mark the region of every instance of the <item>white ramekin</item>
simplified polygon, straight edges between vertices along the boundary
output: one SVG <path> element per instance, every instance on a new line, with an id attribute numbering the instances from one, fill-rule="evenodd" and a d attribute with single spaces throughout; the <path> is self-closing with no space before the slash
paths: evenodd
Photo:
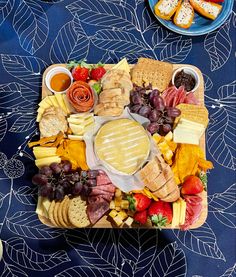
<path id="1" fill-rule="evenodd" d="M 181 67 L 175 70 L 172 76 L 172 83 L 174 86 L 174 81 L 177 73 L 183 70 L 184 72 L 193 76 L 195 80 L 195 85 L 193 89 L 191 91 L 193 92 L 197 90 L 200 84 L 200 79 L 199 75 L 196 70 L 191 67 L 184 66 L 186 67 Z M 188 91 L 187 94 L 191 92 L 189 91 Z"/>
<path id="2" fill-rule="evenodd" d="M 66 68 L 61 66 L 57 66 L 55 67 L 54 67 L 48 71 L 45 77 L 45 83 L 48 89 L 55 94 L 56 94 L 60 93 L 58 94 L 65 93 L 69 88 L 69 86 L 66 90 L 59 92 L 52 89 L 50 83 L 53 76 L 59 73 L 63 73 L 67 74 L 70 78 L 71 79 L 71 83 L 70 86 L 73 82 L 73 78 L 71 72 Z"/>

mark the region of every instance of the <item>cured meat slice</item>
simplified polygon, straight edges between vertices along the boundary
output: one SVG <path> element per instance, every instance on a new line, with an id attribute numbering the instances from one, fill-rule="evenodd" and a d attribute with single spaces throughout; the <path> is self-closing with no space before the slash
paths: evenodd
<path id="1" fill-rule="evenodd" d="M 90 194 L 90 196 L 101 195 L 113 195 L 113 193 L 110 193 L 112 192 L 102 190 L 97 187 L 96 187 L 94 188 L 93 188 Z"/>
<path id="2" fill-rule="evenodd" d="M 111 182 L 111 181 L 107 175 L 103 174 L 101 174 L 103 175 L 99 174 L 96 179 L 97 181 L 97 186 L 108 184 L 112 183 Z"/>
<path id="3" fill-rule="evenodd" d="M 185 222 L 184 224 L 180 226 L 181 230 L 185 230 L 189 229 L 189 227 L 197 221 L 201 213 L 202 207 L 202 199 L 200 196 L 194 195 L 195 196 L 186 195 L 188 196 L 184 196 L 184 198 L 186 202 L 186 213 Z"/>
<path id="4" fill-rule="evenodd" d="M 198 105 L 199 103 L 195 96 L 193 92 L 190 92 L 190 94 L 189 92 L 185 98 L 184 102 L 181 103 L 191 104 Z"/>
<path id="5" fill-rule="evenodd" d="M 102 191 L 111 192 L 109 193 L 114 193 L 115 191 L 115 187 L 111 184 L 107 184 L 103 185 L 100 185 L 95 188 Z"/>
<path id="6" fill-rule="evenodd" d="M 109 209 L 109 203 L 107 201 L 103 200 L 103 201 L 96 202 L 88 205 L 87 208 L 87 214 L 89 219 L 91 223 L 91 224 L 95 224 Z"/>
<path id="7" fill-rule="evenodd" d="M 67 96 L 70 102 L 77 112 L 86 112 L 90 110 L 93 107 L 94 103 L 94 95 L 92 90 L 89 85 L 85 82 L 81 81 L 77 81 L 72 84 L 72 86 L 68 89 L 67 94 Z"/>

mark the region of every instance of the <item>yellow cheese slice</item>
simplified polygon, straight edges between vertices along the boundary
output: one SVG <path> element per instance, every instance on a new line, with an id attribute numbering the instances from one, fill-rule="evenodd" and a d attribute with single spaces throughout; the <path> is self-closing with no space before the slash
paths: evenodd
<path id="1" fill-rule="evenodd" d="M 55 97 L 59 105 L 65 113 L 66 114 L 68 114 L 66 106 L 64 102 L 62 94 L 55 94 Z"/>
<path id="2" fill-rule="evenodd" d="M 52 104 L 48 97 L 48 96 L 44 98 L 43 98 L 39 104 L 39 106 L 44 108 L 45 109 L 49 108 Z"/>
<path id="3" fill-rule="evenodd" d="M 171 228 L 175 228 L 175 227 L 179 226 L 180 210 L 180 203 L 181 202 L 177 201 L 172 204 L 173 208 L 173 216 L 171 226 Z"/>
<path id="4" fill-rule="evenodd" d="M 69 117 L 68 120 L 69 123 L 80 125 L 83 125 L 84 127 L 88 125 L 93 123 L 94 122 L 94 118 L 93 117 L 81 118 L 77 118 Z"/>
<path id="5" fill-rule="evenodd" d="M 123 58 L 119 63 L 112 67 L 112 69 L 118 69 L 126 71 L 128 73 L 130 73 L 130 68 L 126 58 Z"/>
<path id="6" fill-rule="evenodd" d="M 70 117 L 71 118 L 86 119 L 94 116 L 94 114 L 92 113 L 78 113 L 74 114 L 71 114 Z"/>
<path id="7" fill-rule="evenodd" d="M 38 152 L 44 151 L 42 152 L 54 152 L 52 153 L 56 152 L 57 148 L 55 147 L 49 147 L 35 146 L 34 148 L 33 146 L 33 151 L 35 152 L 39 151 Z"/>
<path id="8" fill-rule="evenodd" d="M 186 209 L 186 203 L 182 198 L 180 201 L 181 208 L 180 211 L 180 220 L 179 224 L 182 225 L 185 223 Z"/>
<path id="9" fill-rule="evenodd" d="M 58 107 L 60 107 L 59 103 L 58 103 L 56 98 L 53 94 L 52 96 L 48 96 L 48 97 L 50 100 L 53 106 L 57 108 Z"/>
<path id="10" fill-rule="evenodd" d="M 73 107 L 70 103 L 68 99 L 66 94 L 63 94 L 63 98 L 65 105 L 67 109 L 67 114 L 74 113 L 75 113 L 75 109 Z"/>
<path id="11" fill-rule="evenodd" d="M 61 158 L 57 156 L 51 156 L 53 157 L 49 157 L 37 159 L 35 161 L 36 166 L 39 168 L 43 167 L 41 166 L 49 165 L 54 162 L 59 163 L 61 162 Z"/>
<path id="12" fill-rule="evenodd" d="M 55 147 L 42 147 L 38 146 L 40 147 L 35 147 L 33 148 L 33 152 L 34 154 L 36 159 L 46 158 L 47 157 L 56 156 L 56 154 L 57 148 Z"/>
<path id="13" fill-rule="evenodd" d="M 43 159 L 44 158 L 57 156 L 56 153 L 50 153 L 52 152 L 48 153 L 39 153 L 35 152 L 37 153 L 34 152 L 34 157 L 35 155 L 36 160 Z"/>
<path id="14" fill-rule="evenodd" d="M 48 218 L 48 212 L 43 205 L 43 203 L 45 199 L 46 198 L 44 198 L 40 196 L 38 196 L 38 200 L 36 209 L 36 213 L 41 216 L 43 216 L 47 218 Z"/>
<path id="15" fill-rule="evenodd" d="M 104 165 L 110 169 L 117 171 L 121 174 L 133 174 L 141 167 L 148 157 L 150 150 L 150 141 L 146 131 L 144 129 L 138 122 L 128 119 L 117 119 L 104 124 L 99 130 L 95 138 L 94 144 L 95 146 L 95 151 L 98 157 Z"/>

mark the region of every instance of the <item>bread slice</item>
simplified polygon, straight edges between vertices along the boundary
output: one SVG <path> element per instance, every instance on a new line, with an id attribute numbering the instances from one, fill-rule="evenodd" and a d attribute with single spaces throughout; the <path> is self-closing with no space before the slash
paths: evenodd
<path id="1" fill-rule="evenodd" d="M 177 186 L 173 178 L 171 179 L 164 184 L 165 185 L 161 187 L 161 188 L 154 192 L 152 192 L 154 196 L 155 196 L 162 199 L 163 198 L 167 197 L 174 189 L 175 191 L 176 186 Z"/>
<path id="2" fill-rule="evenodd" d="M 180 195 L 180 191 L 178 187 L 177 185 L 176 187 L 170 194 L 160 200 L 167 202 L 175 202 L 178 198 L 179 200 Z"/>
<path id="3" fill-rule="evenodd" d="M 71 200 L 69 205 L 68 214 L 70 223 L 74 226 L 80 228 L 86 227 L 90 225 L 90 221 L 89 220 L 86 212 L 87 206 L 86 201 L 85 201 L 79 196 L 72 199 Z"/>

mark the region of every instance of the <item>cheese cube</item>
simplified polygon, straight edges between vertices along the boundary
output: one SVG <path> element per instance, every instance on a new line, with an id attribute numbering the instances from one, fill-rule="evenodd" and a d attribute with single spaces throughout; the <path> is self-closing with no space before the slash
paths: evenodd
<path id="1" fill-rule="evenodd" d="M 121 208 L 124 209 L 129 209 L 129 201 L 127 200 L 122 200 L 121 203 Z"/>
<path id="2" fill-rule="evenodd" d="M 170 130 L 165 136 L 166 137 L 164 137 L 166 141 L 171 141 L 173 138 L 173 134 Z"/>
<path id="3" fill-rule="evenodd" d="M 114 201 L 115 201 L 115 205 L 116 207 L 120 207 L 121 205 L 122 198 L 120 197 L 116 197 Z"/>
<path id="4" fill-rule="evenodd" d="M 123 222 L 122 217 L 121 217 L 118 215 L 113 218 L 113 219 L 117 226 L 120 226 Z"/>
<path id="5" fill-rule="evenodd" d="M 158 145 L 158 143 L 159 143 L 162 138 L 162 136 L 156 133 L 152 136 L 152 137 Z"/>
<path id="6" fill-rule="evenodd" d="M 122 218 L 122 220 L 126 219 L 128 216 L 126 212 L 122 210 L 117 214 L 121 217 L 119 218 Z"/>
<path id="7" fill-rule="evenodd" d="M 115 197 L 117 198 L 122 196 L 122 194 L 121 190 L 117 188 L 115 192 Z"/>
<path id="8" fill-rule="evenodd" d="M 128 217 L 124 222 L 124 224 L 130 227 L 131 227 L 132 224 L 134 220 L 132 217 Z"/>
<path id="9" fill-rule="evenodd" d="M 112 200 L 109 205 L 110 209 L 115 209 L 115 202 Z"/>
<path id="10" fill-rule="evenodd" d="M 116 210 L 113 209 L 109 214 L 110 217 L 115 218 L 113 217 L 117 216 L 117 214 L 118 214 Z"/>

